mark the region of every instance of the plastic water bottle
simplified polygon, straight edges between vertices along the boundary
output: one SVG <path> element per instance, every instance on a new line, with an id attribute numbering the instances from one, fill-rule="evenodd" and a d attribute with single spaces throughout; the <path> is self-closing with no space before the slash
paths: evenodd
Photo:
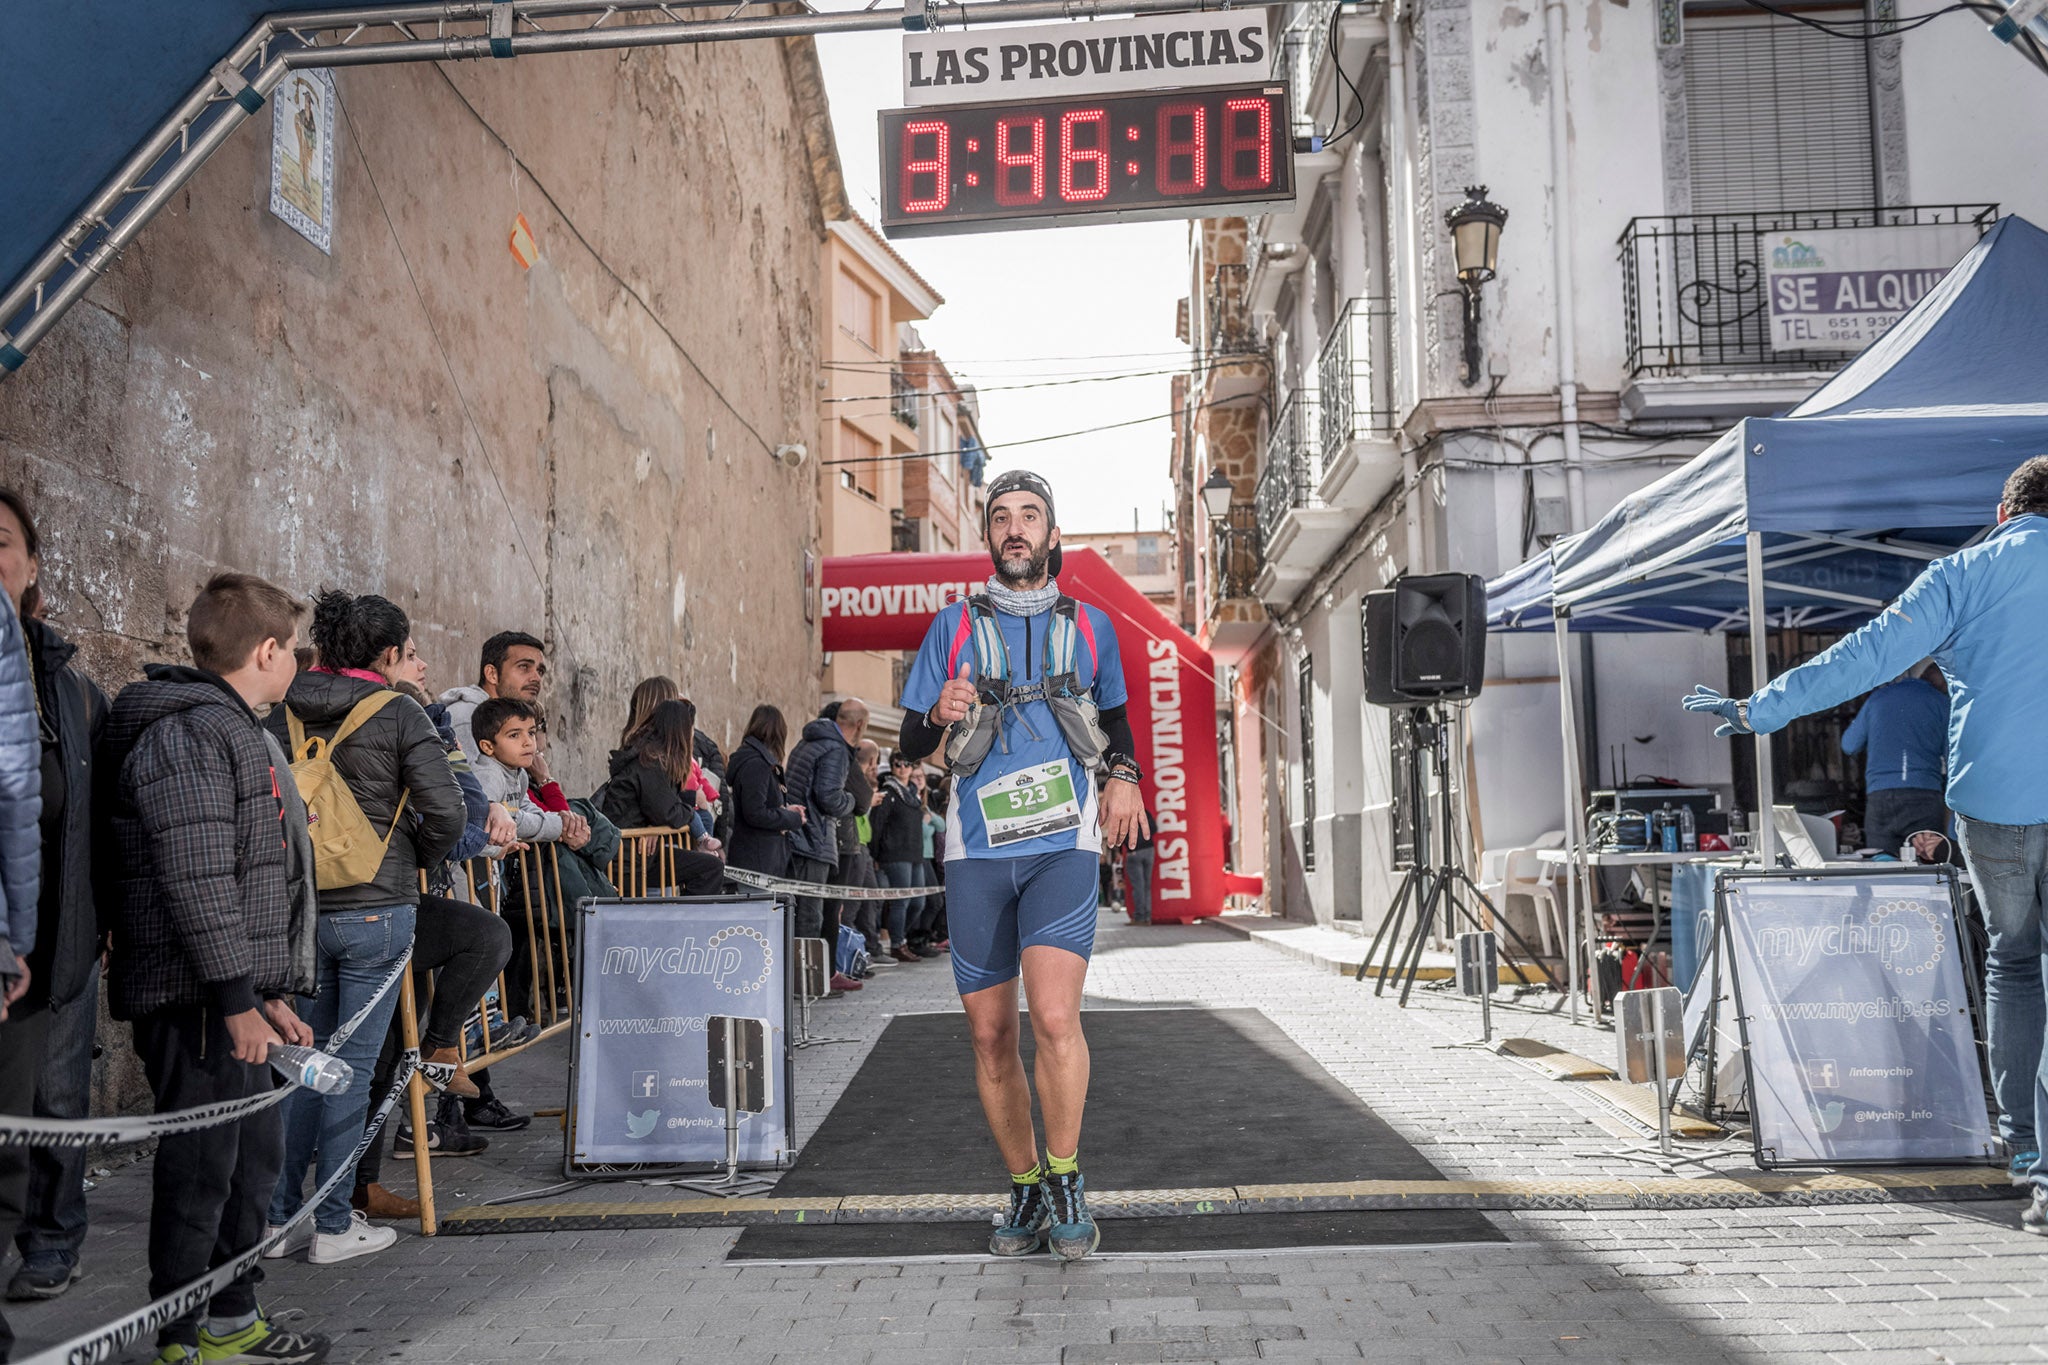
<path id="1" fill-rule="evenodd" d="M 1658 844 L 1663 852 L 1679 852 L 1679 822 L 1670 804 L 1666 802 L 1657 814 Z"/>
<path id="2" fill-rule="evenodd" d="M 320 1094 L 330 1094 L 345 1090 L 352 1080 L 353 1070 L 345 1061 L 308 1046 L 288 1044 L 275 1044 L 269 1050 L 268 1061 L 285 1079 L 296 1081 Z"/>
<path id="3" fill-rule="evenodd" d="M 1695 817 L 1691 805 L 1683 805 L 1678 808 L 1681 850 L 1687 852 L 1697 852 L 1698 842 Z"/>

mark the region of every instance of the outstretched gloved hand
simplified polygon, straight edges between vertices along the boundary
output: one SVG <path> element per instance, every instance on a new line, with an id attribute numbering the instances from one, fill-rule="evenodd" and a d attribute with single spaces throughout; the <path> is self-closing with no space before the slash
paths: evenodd
<path id="1" fill-rule="evenodd" d="M 1744 717 L 1742 700 L 1728 697 L 1705 685 L 1697 685 L 1692 693 L 1680 699 L 1682 707 L 1689 712 L 1708 713 L 1721 717 L 1724 723 L 1717 727 L 1715 734 L 1719 738 L 1754 733 Z"/>

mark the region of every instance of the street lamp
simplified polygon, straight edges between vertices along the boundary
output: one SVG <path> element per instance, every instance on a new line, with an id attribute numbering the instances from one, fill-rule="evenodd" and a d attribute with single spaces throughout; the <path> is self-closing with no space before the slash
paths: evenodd
<path id="1" fill-rule="evenodd" d="M 1201 499 L 1211 522 L 1220 522 L 1227 517 L 1234 498 L 1234 488 L 1232 482 L 1218 466 L 1212 469 L 1211 474 L 1199 490 Z"/>
<path id="2" fill-rule="evenodd" d="M 1509 214 L 1505 209 L 1485 199 L 1486 186 L 1466 187 L 1466 199 L 1445 212 L 1445 222 L 1451 233 L 1456 273 L 1464 291 L 1464 384 L 1469 387 L 1478 382 L 1480 363 L 1480 287 L 1495 277 L 1500 234 Z"/>

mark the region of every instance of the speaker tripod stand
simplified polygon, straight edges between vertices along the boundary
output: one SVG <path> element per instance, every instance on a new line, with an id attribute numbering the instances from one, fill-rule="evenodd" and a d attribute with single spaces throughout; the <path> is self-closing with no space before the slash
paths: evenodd
<path id="1" fill-rule="evenodd" d="M 1407 728 L 1405 791 L 1416 855 L 1354 978 L 1362 983 L 1377 956 L 1380 960 L 1374 995 L 1383 994 L 1391 974 L 1402 978 L 1398 1003 L 1405 1009 L 1420 967 L 1423 948 L 1441 910 L 1444 938 L 1452 937 L 1461 923 L 1473 930 L 1499 929 L 1512 942 L 1513 950 L 1502 947 L 1501 956 L 1524 988 L 1536 985 L 1522 964 L 1529 961 L 1553 990 L 1563 990 L 1559 982 L 1468 874 L 1460 860 L 1451 803 L 1449 724 L 1434 705 L 1397 709 L 1395 723 Z M 1425 793 L 1425 759 L 1433 764 L 1437 779 L 1437 808 L 1433 817 Z M 1411 912 L 1414 917 L 1397 972 L 1394 965 L 1395 948 Z M 1474 908 L 1474 902 L 1485 910 L 1484 920 Z"/>

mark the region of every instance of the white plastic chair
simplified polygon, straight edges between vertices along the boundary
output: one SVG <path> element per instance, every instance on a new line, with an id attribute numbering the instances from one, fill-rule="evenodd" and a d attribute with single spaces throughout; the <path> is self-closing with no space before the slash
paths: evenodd
<path id="1" fill-rule="evenodd" d="M 1542 952 L 1546 957 L 1557 955 L 1556 943 L 1565 937 L 1558 883 L 1561 865 L 1541 861 L 1537 852 L 1542 849 L 1562 847 L 1564 832 L 1552 830 L 1527 847 L 1484 851 L 1481 861 L 1481 889 L 1505 916 L 1509 897 L 1521 896 L 1531 901 Z"/>

